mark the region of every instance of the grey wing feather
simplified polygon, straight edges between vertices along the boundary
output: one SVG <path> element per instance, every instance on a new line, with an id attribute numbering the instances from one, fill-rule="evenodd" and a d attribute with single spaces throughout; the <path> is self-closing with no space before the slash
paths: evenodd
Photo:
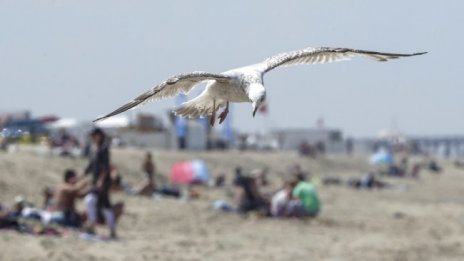
<path id="1" fill-rule="evenodd" d="M 147 102 L 154 101 L 174 96 L 181 93 L 185 94 L 192 90 L 194 86 L 198 84 L 203 81 L 212 80 L 222 82 L 228 82 L 233 78 L 219 74 L 214 74 L 206 72 L 191 72 L 193 73 L 181 74 L 171 77 L 165 81 L 142 94 L 131 101 L 112 112 L 102 117 L 97 118 L 94 122 L 100 121 L 118 114 L 141 105 Z"/>
<path id="2" fill-rule="evenodd" d="M 389 53 L 343 48 L 332 48 L 328 47 L 310 48 L 284 53 L 273 56 L 267 59 L 263 62 L 264 68 L 263 72 L 267 72 L 277 67 L 304 64 L 309 64 L 326 63 L 345 60 L 349 60 L 351 57 L 358 56 L 364 56 L 379 61 L 387 61 L 391 59 L 396 59 L 402 57 L 407 57 L 425 54 L 428 52 L 422 52 L 409 54 Z"/>

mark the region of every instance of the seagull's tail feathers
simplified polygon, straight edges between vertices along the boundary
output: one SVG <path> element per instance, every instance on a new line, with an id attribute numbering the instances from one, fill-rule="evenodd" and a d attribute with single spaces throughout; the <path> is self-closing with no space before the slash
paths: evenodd
<path id="1" fill-rule="evenodd" d="M 213 100 L 205 97 L 200 96 L 181 104 L 181 105 L 173 109 L 173 113 L 177 116 L 188 118 L 192 118 L 205 117 L 211 115 L 213 112 Z M 221 107 L 225 106 L 226 102 L 216 101 L 214 110 L 217 111 Z"/>

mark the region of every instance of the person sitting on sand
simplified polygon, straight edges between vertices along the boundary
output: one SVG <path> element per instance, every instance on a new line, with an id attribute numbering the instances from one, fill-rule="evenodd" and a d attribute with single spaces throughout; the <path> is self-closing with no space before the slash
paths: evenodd
<path id="1" fill-rule="evenodd" d="M 75 207 L 75 203 L 76 199 L 84 197 L 90 189 L 89 183 L 86 179 L 78 181 L 77 176 L 74 170 L 68 169 L 63 173 L 64 182 L 58 186 L 55 190 L 48 206 L 47 212 L 43 215 L 47 223 L 57 223 L 66 226 L 74 227 L 76 228 L 81 226 L 81 218 Z"/>
<path id="2" fill-rule="evenodd" d="M 10 210 L 7 206 L 0 204 L 0 229 L 5 228 L 14 228 L 18 229 L 19 228 L 18 219 L 18 214 L 16 210 Z"/>
<path id="3" fill-rule="evenodd" d="M 388 183 L 384 182 L 378 179 L 374 173 L 372 172 L 371 172 L 365 175 L 364 175 L 360 178 L 354 178 L 349 180 L 347 185 L 357 189 L 368 189 L 379 188 L 379 189 L 392 187 L 393 186 Z"/>
<path id="4" fill-rule="evenodd" d="M 317 216 L 320 210 L 320 202 L 315 189 L 314 185 L 310 183 L 305 181 L 301 176 L 295 176 L 295 182 L 296 184 L 292 191 L 292 197 L 293 199 L 289 201 L 287 211 L 287 215 L 293 217 L 301 217 L 308 216 L 313 217 Z"/>
<path id="5" fill-rule="evenodd" d="M 246 212 L 256 210 L 262 210 L 266 208 L 266 202 L 260 193 L 255 179 L 253 177 L 245 176 L 241 174 L 241 169 L 237 167 L 236 172 L 236 176 L 234 181 L 234 185 L 236 188 L 235 197 L 235 201 L 237 208 L 240 212 Z"/>
<path id="6" fill-rule="evenodd" d="M 270 214 L 274 217 L 284 217 L 288 216 L 288 204 L 292 198 L 292 193 L 293 189 L 295 186 L 295 181 L 289 180 L 290 181 L 286 181 L 283 188 L 275 193 L 271 200 Z"/>
<path id="7" fill-rule="evenodd" d="M 143 195 L 151 196 L 156 187 L 154 179 L 155 171 L 155 166 L 153 162 L 152 155 L 150 152 L 147 152 L 145 156 L 144 163 L 143 161 L 142 168 L 143 171 L 146 175 L 146 180 L 139 187 L 136 191 L 136 194 Z"/>

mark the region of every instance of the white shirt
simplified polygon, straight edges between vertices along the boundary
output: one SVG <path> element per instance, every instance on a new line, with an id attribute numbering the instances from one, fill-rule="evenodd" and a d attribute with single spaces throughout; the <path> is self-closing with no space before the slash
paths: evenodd
<path id="1" fill-rule="evenodd" d="M 271 212 L 272 216 L 282 216 L 284 211 L 285 211 L 285 207 L 288 201 L 288 192 L 284 189 L 283 189 L 279 191 L 275 193 L 276 194 L 272 197 L 271 204 Z"/>

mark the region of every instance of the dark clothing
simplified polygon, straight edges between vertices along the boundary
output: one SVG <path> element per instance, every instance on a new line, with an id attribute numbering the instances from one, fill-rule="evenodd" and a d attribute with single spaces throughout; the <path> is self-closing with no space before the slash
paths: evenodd
<path id="1" fill-rule="evenodd" d="M 165 196 L 170 196 L 178 198 L 181 196 L 179 189 L 167 187 L 168 186 L 163 186 L 161 189 L 157 190 L 155 190 L 155 193 L 158 193 Z"/>
<path id="2" fill-rule="evenodd" d="M 97 194 L 97 209 L 106 208 L 111 208 L 112 206 L 109 198 L 110 188 L 109 186 L 103 186 L 101 189 L 96 192 Z"/>
<path id="3" fill-rule="evenodd" d="M 153 183 L 154 179 L 155 166 L 154 165 L 152 161 L 153 160 L 145 160 L 144 164 L 143 165 L 143 171 L 144 171 L 149 182 Z"/>
<path id="4" fill-rule="evenodd" d="M 59 220 L 55 220 L 57 223 L 67 227 L 78 228 L 82 225 L 82 221 L 80 216 L 78 212 L 75 211 L 77 210 L 71 209 L 67 209 L 63 211 L 63 218 Z"/>
<path id="5" fill-rule="evenodd" d="M 85 174 L 92 174 L 92 183 L 93 187 L 90 193 L 95 193 L 97 196 L 97 208 L 111 208 L 111 204 L 109 198 L 109 193 L 111 185 L 110 164 L 109 139 L 105 139 L 91 154 L 89 164 L 85 170 Z M 101 185 L 98 189 L 97 186 L 98 181 L 103 178 Z M 103 177 L 100 175 L 104 175 Z"/>
<path id="6" fill-rule="evenodd" d="M 104 183 L 111 183 L 110 172 L 110 161 L 109 144 L 109 140 L 104 140 L 101 145 L 100 145 L 93 151 L 91 153 L 90 161 L 85 171 L 85 174 L 92 174 L 92 184 L 95 186 L 101 175 L 105 175 Z"/>
<path id="7" fill-rule="evenodd" d="M 266 202 L 260 197 L 254 178 L 239 175 L 235 180 L 234 184 L 242 188 L 244 192 L 244 197 L 241 202 L 239 208 L 240 211 L 245 212 L 256 210 L 260 210 L 266 206 Z"/>

